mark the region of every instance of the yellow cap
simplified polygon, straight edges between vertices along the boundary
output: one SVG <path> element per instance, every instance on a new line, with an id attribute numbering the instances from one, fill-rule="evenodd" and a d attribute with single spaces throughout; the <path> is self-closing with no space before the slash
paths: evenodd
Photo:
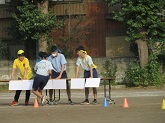
<path id="1" fill-rule="evenodd" d="M 22 50 L 20 50 L 16 53 L 19 55 L 25 52 Z"/>

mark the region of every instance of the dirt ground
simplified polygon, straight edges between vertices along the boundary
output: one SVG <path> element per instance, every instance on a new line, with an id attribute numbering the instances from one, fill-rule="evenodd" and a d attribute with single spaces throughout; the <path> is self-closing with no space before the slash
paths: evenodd
<path id="1" fill-rule="evenodd" d="M 76 103 L 73 105 L 67 105 L 67 97 L 65 92 L 61 92 L 61 99 L 57 105 L 50 105 L 40 106 L 34 109 L 33 104 L 35 96 L 32 93 L 29 106 L 23 106 L 24 100 L 24 92 L 22 92 L 19 102 L 20 102 L 20 105 L 11 107 L 9 104 L 12 100 L 15 92 L 0 92 L 0 123 L 43 123 L 45 122 L 50 123 L 165 123 L 165 109 L 161 109 L 162 107 L 162 102 L 165 97 L 165 90 L 157 90 L 153 89 L 147 90 L 143 89 L 141 90 L 137 89 L 132 90 L 128 89 L 122 90 L 119 89 L 112 91 L 112 97 L 116 100 L 116 104 L 109 104 L 107 108 L 103 106 L 104 96 L 102 91 L 98 92 L 98 105 L 79 105 L 84 99 L 84 91 L 72 91 L 72 100 Z M 129 108 L 123 108 L 124 98 L 126 98 L 128 102 Z M 90 101 L 92 101 L 92 94 L 90 91 Z"/>

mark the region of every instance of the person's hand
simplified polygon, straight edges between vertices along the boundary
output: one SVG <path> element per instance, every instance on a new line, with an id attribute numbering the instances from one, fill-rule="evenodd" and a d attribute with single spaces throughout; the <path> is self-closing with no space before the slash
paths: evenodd
<path id="1" fill-rule="evenodd" d="M 61 79 L 61 78 L 60 74 L 56 79 Z"/>
<path id="2" fill-rule="evenodd" d="M 23 77 L 22 80 L 26 80 L 26 77 Z"/>
<path id="3" fill-rule="evenodd" d="M 12 78 L 11 76 L 10 81 L 13 80 L 13 76 Z"/>

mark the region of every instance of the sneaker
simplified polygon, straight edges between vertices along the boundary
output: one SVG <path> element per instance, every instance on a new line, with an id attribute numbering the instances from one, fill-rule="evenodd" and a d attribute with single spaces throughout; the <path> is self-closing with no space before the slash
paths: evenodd
<path id="1" fill-rule="evenodd" d="M 15 101 L 11 101 L 13 102 L 9 105 L 11 106 L 15 106 L 19 105 L 19 103 Z"/>
<path id="2" fill-rule="evenodd" d="M 57 105 L 59 103 L 56 101 L 54 101 L 54 104 Z"/>
<path id="3" fill-rule="evenodd" d="M 25 105 L 29 105 L 29 102 L 25 101 Z"/>
<path id="4" fill-rule="evenodd" d="M 53 105 L 55 103 L 53 101 L 49 101 L 49 105 Z"/>
<path id="5" fill-rule="evenodd" d="M 69 99 L 68 104 L 73 105 L 75 104 L 70 100 Z"/>
<path id="6" fill-rule="evenodd" d="M 80 104 L 82 105 L 86 105 L 90 104 L 89 101 L 90 100 L 85 99 L 87 100 L 85 100 Z"/>
<path id="7" fill-rule="evenodd" d="M 41 99 L 41 105 L 47 104 L 46 103 L 46 96 L 43 96 Z"/>
<path id="8" fill-rule="evenodd" d="M 97 100 L 93 100 L 92 103 L 94 105 L 98 104 L 97 103 Z"/>

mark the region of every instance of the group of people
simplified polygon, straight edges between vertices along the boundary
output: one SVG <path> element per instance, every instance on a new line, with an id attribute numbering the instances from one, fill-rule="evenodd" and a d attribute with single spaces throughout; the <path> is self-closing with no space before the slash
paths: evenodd
<path id="1" fill-rule="evenodd" d="M 40 61 L 35 64 L 34 70 L 36 71 L 36 75 L 35 75 L 32 88 L 32 92 L 37 96 L 37 101 L 42 105 L 44 105 L 48 99 L 47 98 L 47 97 L 42 94 L 42 91 L 49 79 L 56 79 L 67 78 L 66 67 L 67 62 L 64 55 L 63 55 L 57 47 L 58 46 L 53 45 L 51 48 L 51 53 L 50 57 L 46 52 L 39 52 Z M 80 66 L 84 69 L 84 78 L 98 78 L 98 73 L 97 75 L 96 67 L 93 63 L 91 56 L 88 55 L 83 46 L 79 46 L 76 50 L 78 56 L 76 64 L 77 65 L 75 77 L 76 78 L 78 77 Z M 22 80 L 26 79 L 27 80 L 32 79 L 33 76 L 29 61 L 25 56 L 25 52 L 23 50 L 19 50 L 17 53 L 18 57 L 14 60 L 11 77 L 11 80 L 14 79 L 15 71 L 18 67 L 18 69 L 20 73 L 18 80 Z M 11 103 L 10 106 L 14 106 L 19 105 L 19 104 L 18 100 L 22 90 L 16 90 L 15 97 L 14 95 L 14 99 Z M 68 81 L 66 81 L 67 90 L 66 88 L 68 99 L 68 104 L 74 105 L 72 104 L 74 104 L 71 99 L 71 94 L 70 87 Z M 85 100 L 80 104 L 90 104 L 88 99 L 89 95 L 89 88 L 85 88 Z M 30 91 L 31 90 L 26 90 L 25 99 L 25 105 L 29 105 Z M 91 104 L 97 104 L 97 89 L 93 87 L 93 93 L 94 99 Z M 49 89 L 49 104 L 53 104 L 54 103 L 52 97 L 53 93 L 53 89 Z"/>

